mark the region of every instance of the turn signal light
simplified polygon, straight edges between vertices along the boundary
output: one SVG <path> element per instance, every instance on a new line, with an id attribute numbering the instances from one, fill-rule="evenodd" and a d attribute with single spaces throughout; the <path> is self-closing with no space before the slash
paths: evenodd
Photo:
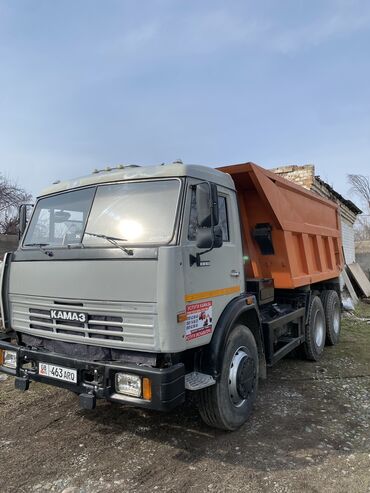
<path id="1" fill-rule="evenodd" d="M 150 401 L 152 397 L 152 393 L 151 382 L 149 378 L 145 377 L 143 379 L 143 399 L 148 400 Z"/>
<path id="2" fill-rule="evenodd" d="M 4 360 L 4 350 L 0 349 L 0 366 L 3 366 Z"/>

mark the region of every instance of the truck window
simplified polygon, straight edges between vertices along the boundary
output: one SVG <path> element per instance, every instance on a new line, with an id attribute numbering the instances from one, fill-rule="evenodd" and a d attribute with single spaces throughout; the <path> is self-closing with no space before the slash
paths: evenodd
<path id="1" fill-rule="evenodd" d="M 57 195 L 40 199 L 37 204 L 23 246 L 34 246 L 40 244 L 61 247 L 82 242 L 84 246 L 93 247 L 113 247 L 103 236 L 113 237 L 124 240 L 124 245 L 161 245 L 168 244 L 173 237 L 180 187 L 180 180 L 174 179 L 165 180 L 110 184 L 62 193 Z"/>
<path id="2" fill-rule="evenodd" d="M 87 246 L 107 246 L 107 242 L 88 233 L 102 234 L 108 236 L 124 239 L 124 245 L 164 245 L 170 242 L 173 236 L 180 186 L 180 181 L 176 179 L 126 183 L 99 186 L 97 190 L 84 235 L 83 244 Z"/>
<path id="3" fill-rule="evenodd" d="M 82 242 L 81 241 L 87 216 L 94 196 L 95 188 L 89 188 L 81 190 L 69 192 L 41 199 L 36 205 L 34 214 L 32 218 L 28 232 L 24 241 L 24 247 L 36 243 L 58 246 Z"/>
<path id="4" fill-rule="evenodd" d="M 229 234 L 228 214 L 227 209 L 227 201 L 225 196 L 220 195 L 218 196 L 219 214 L 219 224 L 222 231 L 223 241 L 226 242 L 230 241 Z M 191 194 L 191 201 L 189 221 L 188 234 L 188 241 L 196 241 L 197 222 L 196 199 L 196 193 L 195 189 L 192 189 Z"/>

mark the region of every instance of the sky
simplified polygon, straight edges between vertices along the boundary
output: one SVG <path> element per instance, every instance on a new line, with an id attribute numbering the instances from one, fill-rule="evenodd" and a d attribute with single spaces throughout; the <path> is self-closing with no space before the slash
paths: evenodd
<path id="1" fill-rule="evenodd" d="M 214 166 L 253 161 L 267 168 L 290 164 L 315 164 L 317 174 L 340 192 L 350 198 L 346 174 L 352 173 L 370 174 L 370 2 L 366 0 L 135 0 L 64 0 L 58 3 L 47 0 L 0 0 L 0 171 L 35 195 L 51 182 L 88 174 L 95 168 L 125 164 L 153 165 L 180 159 L 187 163 Z"/>

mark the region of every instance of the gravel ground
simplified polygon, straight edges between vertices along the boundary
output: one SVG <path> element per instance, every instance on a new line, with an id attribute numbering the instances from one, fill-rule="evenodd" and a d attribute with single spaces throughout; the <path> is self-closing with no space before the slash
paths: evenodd
<path id="1" fill-rule="evenodd" d="M 143 411 L 103 402 L 92 412 L 78 410 L 78 399 L 71 393 L 39 384 L 32 384 L 30 391 L 23 394 L 14 390 L 12 378 L 0 379 L 0 492 L 18 492 L 93 493 L 102 492 L 230 492 L 370 492 L 370 325 L 365 319 L 370 316 L 370 305 L 362 304 L 355 315 L 344 318 L 341 343 L 334 348 L 327 348 L 323 360 L 316 364 L 289 357 L 268 371 L 268 380 L 261 383 L 258 400 L 253 418 L 237 432 L 225 433 L 211 429 L 202 423 L 194 406 L 188 404 L 169 414 Z"/>

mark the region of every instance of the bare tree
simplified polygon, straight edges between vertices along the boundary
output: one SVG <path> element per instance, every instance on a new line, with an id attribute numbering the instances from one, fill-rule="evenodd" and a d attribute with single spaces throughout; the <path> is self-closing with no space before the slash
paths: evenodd
<path id="1" fill-rule="evenodd" d="M 0 233 L 11 234 L 16 234 L 18 227 L 18 208 L 20 204 L 27 202 L 31 199 L 31 195 L 24 189 L 15 182 L 0 174 Z"/>
<path id="2" fill-rule="evenodd" d="M 362 175 L 348 174 L 348 180 L 351 185 L 351 191 L 358 196 L 363 204 L 366 208 L 370 214 L 370 177 Z"/>
<path id="3" fill-rule="evenodd" d="M 357 241 L 361 241 L 370 240 L 370 223 L 369 216 L 365 215 L 360 215 L 357 219 L 354 227 L 355 235 L 355 240 Z"/>
<path id="4" fill-rule="evenodd" d="M 351 186 L 350 192 L 354 194 L 360 199 L 364 209 L 364 214 L 360 215 L 356 221 L 355 230 L 355 234 L 356 240 L 370 240 L 370 177 L 362 175 L 348 174 L 348 180 Z"/>

